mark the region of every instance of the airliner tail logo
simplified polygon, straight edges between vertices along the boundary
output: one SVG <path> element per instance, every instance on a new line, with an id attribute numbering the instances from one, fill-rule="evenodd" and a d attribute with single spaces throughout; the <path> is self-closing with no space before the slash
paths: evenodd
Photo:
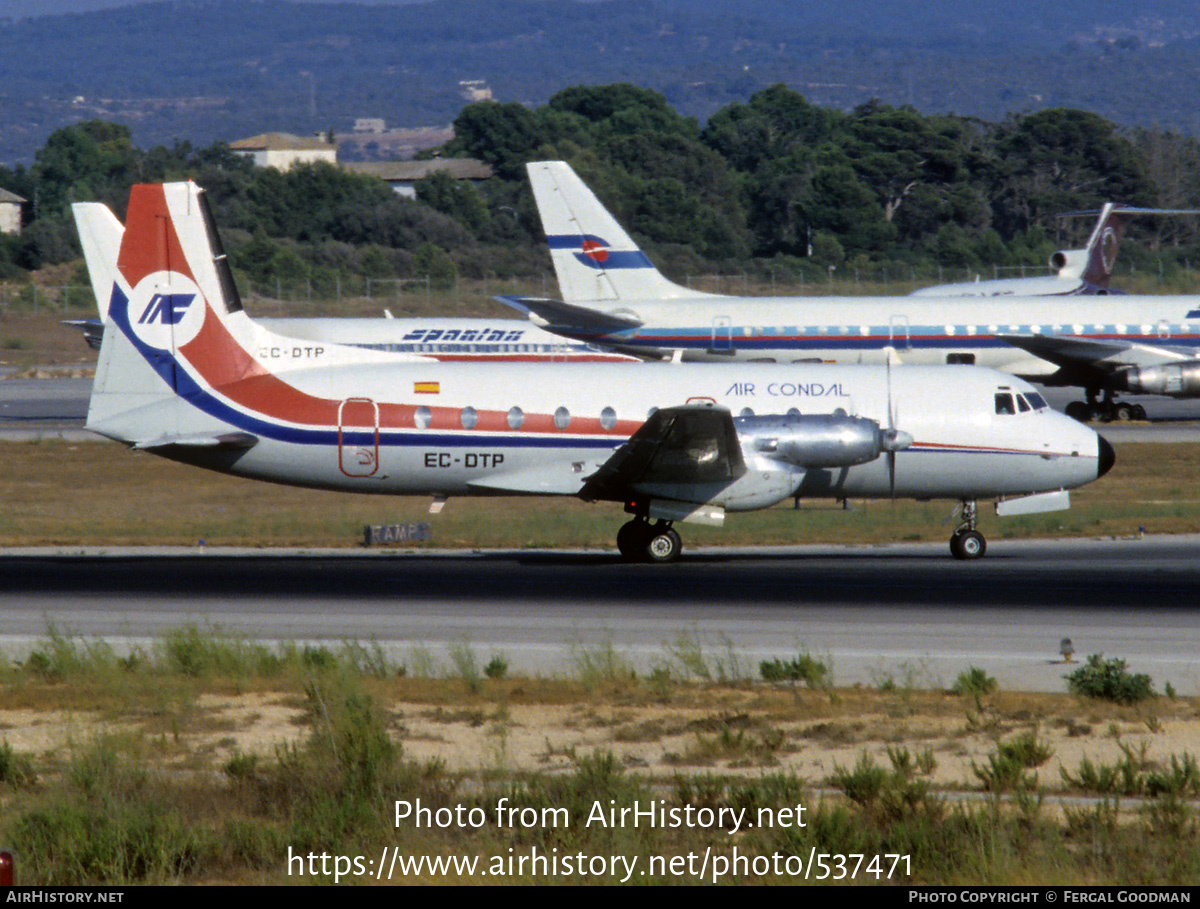
<path id="1" fill-rule="evenodd" d="M 164 325 L 178 325 L 182 320 L 188 308 L 195 299 L 196 294 L 164 294 L 158 293 L 153 295 L 137 323 L 142 325 L 158 323 Z"/>

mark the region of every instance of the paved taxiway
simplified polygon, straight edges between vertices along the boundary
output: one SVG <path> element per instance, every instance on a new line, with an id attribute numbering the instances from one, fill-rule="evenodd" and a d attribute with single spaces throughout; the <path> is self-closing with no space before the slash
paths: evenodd
<path id="1" fill-rule="evenodd" d="M 53 622 L 60 630 L 123 642 L 146 639 L 186 624 L 213 625 L 253 638 L 302 641 L 377 640 L 398 660 L 411 660 L 417 647 L 447 668 L 449 647 L 467 642 L 483 664 L 495 653 L 505 653 L 514 669 L 535 673 L 572 673 L 581 654 L 602 652 L 607 644 L 642 671 L 669 657 L 668 647 L 682 637 L 699 641 L 710 656 L 724 658 L 729 645 L 752 675 L 759 660 L 806 650 L 832 662 L 837 684 L 915 683 L 919 687 L 947 685 L 967 666 L 981 666 L 1009 689 L 1065 691 L 1058 642 L 1071 637 L 1078 659 L 1098 652 L 1127 659 L 1131 670 L 1150 674 L 1159 688 L 1168 681 L 1182 694 L 1200 694 L 1200 536 L 1119 540 L 996 541 L 980 563 L 956 563 L 941 544 L 904 544 L 882 547 L 813 547 L 693 550 L 674 566 L 624 565 L 613 554 L 574 552 L 419 553 L 346 552 L 278 553 L 190 550 L 65 555 L 51 551 L 0 553 L 0 647 L 17 656 Z"/>
<path id="2" fill-rule="evenodd" d="M 422 647 L 444 666 L 449 646 L 467 641 L 483 661 L 502 651 L 517 669 L 533 672 L 572 672 L 574 657 L 609 643 L 641 670 L 669 657 L 667 647 L 682 636 L 698 638 L 710 655 L 723 657 L 728 642 L 752 672 L 760 659 L 805 649 L 832 661 L 838 684 L 912 680 L 921 685 L 949 684 L 969 664 L 984 667 L 1007 687 L 1060 692 L 1066 667 L 1056 664 L 1059 640 L 1070 636 L 1079 657 L 1102 651 L 1188 694 L 1200 691 L 1200 537 L 1114 541 L 993 542 L 983 562 L 966 565 L 950 560 L 943 545 L 688 551 L 680 565 L 624 566 L 613 555 L 581 553 L 397 554 L 352 552 L 271 555 L 201 550 L 152 555 L 143 552 L 104 557 L 51 554 L 0 555 L 0 648 L 19 658 L 53 621 L 61 630 L 124 642 L 143 640 L 190 622 L 269 640 L 378 640 L 400 661 Z M 81 429 L 91 383 L 89 379 L 0 380 L 0 440 L 42 437 L 95 438 Z M 1098 427 L 1114 441 L 1200 442 L 1200 425 L 1179 422 L 1200 415 L 1200 403 L 1146 398 L 1154 424 Z"/>

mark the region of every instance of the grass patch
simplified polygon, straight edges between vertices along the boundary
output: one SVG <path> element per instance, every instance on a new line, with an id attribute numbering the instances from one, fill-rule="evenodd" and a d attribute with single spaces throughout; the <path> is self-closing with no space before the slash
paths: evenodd
<path id="1" fill-rule="evenodd" d="M 0 443 L 0 467 L 6 478 L 6 506 L 0 517 L 0 545 L 195 545 L 202 538 L 208 545 L 357 546 L 365 523 L 429 521 L 424 498 L 375 497 L 281 487 L 204 471 L 104 443 L 75 444 L 39 443 L 36 457 L 30 457 L 30 443 Z M 1119 444 L 1116 468 L 1102 480 L 1073 492 L 1073 509 L 1066 512 L 1001 520 L 981 511 L 982 532 L 990 536 L 1129 535 L 1142 525 L 1151 533 L 1200 532 L 1200 495 L 1191 500 L 1170 490 L 1200 489 L 1200 464 L 1185 445 Z M 518 508 L 505 498 L 456 499 L 432 521 L 432 540 L 410 544 L 415 548 L 487 548 L 564 547 L 612 550 L 621 517 L 618 505 L 585 503 L 569 498 L 521 499 Z M 738 516 L 723 529 L 690 528 L 689 545 L 884 542 L 906 539 L 944 541 L 950 503 L 857 501 L 849 511 L 815 500 L 794 511 L 790 504 Z M 105 476 L 103 488 L 94 490 L 87 509 L 77 508 L 78 476 Z M 713 654 L 707 653 L 708 670 L 719 677 Z"/>

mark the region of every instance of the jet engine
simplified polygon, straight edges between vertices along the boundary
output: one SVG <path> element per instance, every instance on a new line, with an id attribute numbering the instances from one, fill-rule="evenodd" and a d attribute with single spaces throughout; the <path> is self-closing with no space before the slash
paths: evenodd
<path id="1" fill-rule="evenodd" d="M 1145 367 L 1132 367 L 1116 374 L 1114 381 L 1116 390 L 1139 394 L 1152 394 L 1184 398 L 1200 397 L 1200 360 L 1185 363 L 1167 364 Z"/>
<path id="2" fill-rule="evenodd" d="M 746 457 L 756 455 L 810 469 L 848 467 L 873 461 L 883 453 L 903 450 L 913 443 L 908 433 L 882 428 L 878 422 L 864 417 L 853 417 L 840 412 L 834 414 L 749 416 L 734 418 L 734 425 Z"/>

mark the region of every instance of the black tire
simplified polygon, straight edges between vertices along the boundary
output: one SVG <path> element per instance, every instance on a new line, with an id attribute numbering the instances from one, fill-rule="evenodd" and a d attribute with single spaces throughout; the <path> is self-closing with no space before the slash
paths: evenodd
<path id="1" fill-rule="evenodd" d="M 682 550 L 682 543 L 680 535 L 671 527 L 655 527 L 651 532 L 644 548 L 645 556 L 649 562 L 661 564 L 675 561 L 679 558 Z"/>
<path id="2" fill-rule="evenodd" d="M 1123 402 L 1115 406 L 1115 414 L 1114 419 L 1118 422 L 1127 422 L 1133 419 L 1133 406 L 1127 403 Z"/>
<path id="3" fill-rule="evenodd" d="M 1143 421 L 1147 420 L 1147 414 L 1143 405 L 1139 404 L 1132 405 L 1132 419 L 1139 421 Z"/>
<path id="4" fill-rule="evenodd" d="M 1084 402 L 1074 401 L 1068 404 L 1065 409 L 1065 414 L 1079 422 L 1084 423 L 1088 422 L 1088 410 L 1087 406 Z"/>
<path id="5" fill-rule="evenodd" d="M 622 557 L 627 561 L 641 561 L 645 556 L 647 541 L 650 534 L 648 525 L 643 521 L 634 519 L 628 522 L 619 529 L 616 540 L 618 549 Z"/>
<path id="6" fill-rule="evenodd" d="M 982 557 L 986 551 L 986 540 L 983 535 L 976 531 L 959 531 L 954 534 L 950 541 L 950 549 L 953 556 L 959 560 L 974 560 Z"/>

